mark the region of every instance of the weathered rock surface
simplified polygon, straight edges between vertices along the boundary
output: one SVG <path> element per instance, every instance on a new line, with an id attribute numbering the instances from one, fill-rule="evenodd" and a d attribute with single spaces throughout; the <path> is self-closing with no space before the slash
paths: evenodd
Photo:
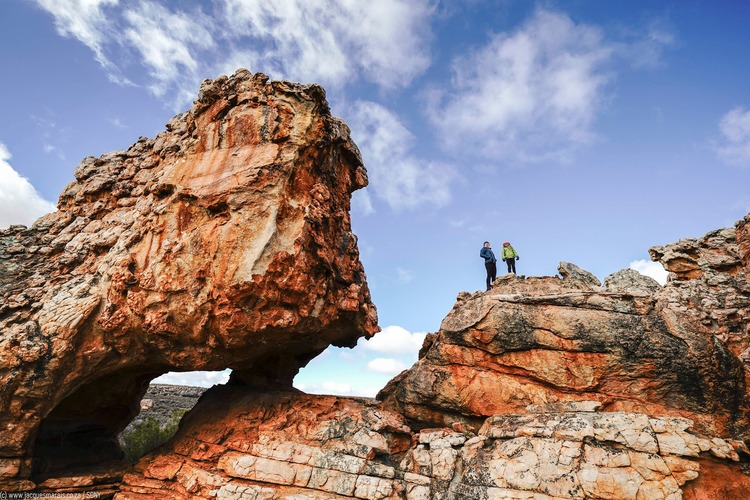
<path id="1" fill-rule="evenodd" d="M 353 346 L 358 338 L 376 333 L 378 326 L 349 220 L 350 194 L 368 183 L 361 158 L 345 124 L 331 115 L 321 87 L 274 81 L 242 70 L 233 76 L 205 82 L 192 110 L 175 117 L 155 139 L 142 138 L 127 150 L 84 159 L 59 199 L 58 211 L 40 219 L 30 228 L 14 226 L 0 233 L 0 489 L 28 489 L 41 481 L 57 481 L 55 488 L 66 487 L 56 476 L 92 475 L 89 468 L 106 464 L 119 457 L 116 437 L 138 411 L 138 403 L 151 379 L 167 371 L 234 369 L 233 378 L 253 386 L 289 386 L 297 370 L 330 345 Z"/>
<path id="2" fill-rule="evenodd" d="M 732 228 L 726 228 L 710 232 L 700 238 L 688 238 L 669 245 L 653 247 L 649 251 L 653 260 L 659 260 L 670 273 L 670 283 L 656 296 L 671 313 L 670 320 L 683 325 L 689 325 L 708 338 L 714 337 L 725 345 L 747 365 L 750 360 L 750 264 L 750 214 Z"/>
<path id="3" fill-rule="evenodd" d="M 489 293 L 462 293 L 438 332 L 427 336 L 417 363 L 388 384 L 375 399 L 306 395 L 290 388 L 296 370 L 329 345 L 350 345 L 378 328 L 348 216 L 351 191 L 366 185 L 366 173 L 345 125 L 330 115 L 321 88 L 280 82 L 243 71 L 205 83 L 192 110 L 175 118 L 155 140 L 142 139 L 128 150 L 84 160 L 60 199 L 59 210 L 29 227 L 14 226 L 0 234 L 0 492 L 35 489 L 41 493 L 85 493 L 128 499 L 177 498 L 260 499 L 634 499 L 745 500 L 750 493 L 750 404 L 748 400 L 750 215 L 731 228 L 650 250 L 671 274 L 666 287 L 626 270 L 600 280 L 572 263 L 560 263 L 560 277 L 502 276 Z M 228 368 L 234 369 L 230 383 L 207 390 L 183 420 L 176 436 L 129 469 L 118 461 L 117 433 L 134 417 L 149 381 L 165 371 Z"/>
<path id="4" fill-rule="evenodd" d="M 741 305 L 745 276 L 741 268 L 724 280 L 704 269 L 702 276 L 717 278 L 723 287 L 695 282 L 691 288 L 675 275 L 666 287 L 626 270 L 607 277 L 603 287 L 574 265 L 560 263 L 563 277 L 499 278 L 492 292 L 462 293 L 438 333 L 427 336 L 418 364 L 394 379 L 379 395 L 383 402 L 292 393 L 257 394 L 244 387 L 212 388 L 185 420 L 177 438 L 141 461 L 123 483 L 117 499 L 169 498 L 278 499 L 312 498 L 407 499 L 704 499 L 741 500 L 750 492 L 746 366 L 716 335 L 736 316 L 713 316 L 714 323 L 693 323 L 695 315 L 684 314 L 693 295 L 681 293 L 686 290 L 709 297 L 716 293 Z M 656 251 L 683 252 L 684 241 Z M 700 248 L 708 244 L 701 238 L 690 245 Z"/>
<path id="5" fill-rule="evenodd" d="M 424 429 L 414 434 L 400 415 L 383 409 L 372 400 L 305 395 L 300 393 L 253 393 L 244 387 L 213 387 L 185 420 L 175 440 L 139 463 L 133 473 L 127 474 L 116 499 L 142 500 L 147 498 L 290 499 L 517 499 L 609 498 L 614 499 L 683 499 L 683 489 L 701 475 L 703 462 L 729 482 L 720 487 L 703 487 L 698 495 L 721 491 L 725 500 L 742 498 L 750 483 L 737 461 L 748 452 L 744 444 L 694 433 L 687 418 L 651 417 L 640 413 L 594 412 L 599 403 L 585 402 L 558 407 L 532 408 L 526 413 L 489 417 L 476 434 L 443 428 Z"/>
<path id="6" fill-rule="evenodd" d="M 604 288 L 575 266 L 561 262 L 561 278 L 498 279 L 494 290 L 484 293 L 462 294 L 437 333 L 427 336 L 417 365 L 392 381 L 379 395 L 387 407 L 404 415 L 415 425 L 447 426 L 467 418 L 478 424 L 484 418 L 495 414 L 518 413 L 530 404 L 586 400 L 599 401 L 604 411 L 621 411 L 691 418 L 700 432 L 738 439 L 748 439 L 749 406 L 746 365 L 750 290 L 737 237 L 744 222 L 736 228 L 712 232 L 701 238 L 650 249 L 672 274 L 672 280 L 653 294 L 646 293 L 654 287 L 646 279 L 635 280 L 628 290 L 625 271 L 607 278 Z"/>
<path id="7" fill-rule="evenodd" d="M 605 278 L 604 287 L 606 291 L 629 294 L 654 295 L 660 288 L 659 283 L 651 277 L 645 276 L 632 269 L 624 269 L 610 275 Z"/>
<path id="8" fill-rule="evenodd" d="M 571 263 L 562 261 L 558 264 L 558 272 L 567 285 L 572 287 L 573 286 L 578 285 L 584 289 L 592 289 L 601 286 L 601 283 L 597 277 L 591 273 Z"/>

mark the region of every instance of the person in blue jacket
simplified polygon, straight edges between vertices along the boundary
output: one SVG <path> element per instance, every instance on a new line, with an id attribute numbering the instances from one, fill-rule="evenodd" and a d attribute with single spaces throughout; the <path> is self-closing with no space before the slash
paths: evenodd
<path id="1" fill-rule="evenodd" d="M 497 272 L 496 265 L 497 260 L 492 250 L 489 242 L 485 241 L 480 251 L 480 257 L 484 258 L 485 262 L 485 266 L 487 275 L 486 280 L 486 290 L 491 290 L 493 283 L 496 277 Z"/>

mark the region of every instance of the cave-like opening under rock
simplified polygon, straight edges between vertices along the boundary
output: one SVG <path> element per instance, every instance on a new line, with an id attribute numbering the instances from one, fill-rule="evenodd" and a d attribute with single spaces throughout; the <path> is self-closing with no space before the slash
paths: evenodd
<path id="1" fill-rule="evenodd" d="M 121 466 L 123 454 L 117 439 L 121 431 L 133 420 L 140 410 L 140 402 L 151 381 L 162 373 L 125 373 L 119 372 L 85 383 L 73 391 L 51 410 L 39 425 L 32 449 L 32 468 L 31 479 L 37 484 L 51 477 L 70 476 Z"/>

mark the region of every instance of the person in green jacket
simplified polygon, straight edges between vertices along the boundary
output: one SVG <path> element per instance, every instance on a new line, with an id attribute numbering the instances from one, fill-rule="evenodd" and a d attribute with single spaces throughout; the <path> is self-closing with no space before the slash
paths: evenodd
<path id="1" fill-rule="evenodd" d="M 502 260 L 507 263 L 508 273 L 512 273 L 516 274 L 516 268 L 515 261 L 520 259 L 518 254 L 508 241 L 504 241 L 502 249 Z"/>

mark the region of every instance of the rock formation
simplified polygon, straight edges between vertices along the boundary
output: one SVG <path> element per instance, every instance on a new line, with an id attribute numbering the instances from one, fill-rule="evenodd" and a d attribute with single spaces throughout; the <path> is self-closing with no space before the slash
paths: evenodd
<path id="1" fill-rule="evenodd" d="M 750 494 L 750 400 L 747 392 L 750 351 L 750 214 L 734 227 L 650 250 L 671 274 L 666 287 L 627 269 L 603 280 L 571 263 L 560 263 L 560 277 L 501 277 L 490 292 L 462 293 L 438 332 L 428 335 L 415 365 L 395 378 L 373 399 L 307 395 L 290 387 L 295 372 L 329 344 L 350 346 L 378 329 L 348 216 L 351 191 L 366 184 L 365 170 L 345 125 L 330 116 L 321 88 L 278 82 L 242 71 L 232 77 L 205 82 L 193 109 L 173 119 L 155 140 L 142 139 L 127 151 L 84 160 L 60 199 L 59 210 L 27 228 L 14 226 L 0 235 L 0 489 L 35 489 L 39 492 L 97 492 L 124 500 L 161 498 L 274 499 L 670 499 L 741 500 Z M 133 417 L 149 380 L 168 370 L 226 369 L 234 369 L 229 384 L 209 388 L 183 420 L 175 437 L 128 469 L 118 462 L 117 434 Z"/>
<path id="2" fill-rule="evenodd" d="M 141 499 L 165 494 L 172 498 L 269 499 L 311 498 L 405 499 L 704 499 L 741 500 L 750 492 L 747 397 L 745 360 L 720 340 L 728 329 L 747 339 L 748 288 L 745 270 L 735 265 L 717 269 L 708 253 L 725 253 L 724 262 L 746 262 L 747 234 L 741 231 L 750 215 L 736 229 L 710 233 L 702 238 L 651 249 L 655 258 L 689 253 L 701 273 L 688 276 L 673 271 L 671 256 L 663 262 L 672 275 L 666 287 L 628 269 L 606 277 L 603 287 L 591 274 L 569 263 L 560 263 L 561 277 L 502 277 L 491 292 L 462 293 L 438 332 L 427 337 L 417 364 L 393 380 L 379 395 L 382 402 L 348 398 L 316 397 L 292 392 L 253 394 L 239 387 L 212 388 L 186 420 L 174 441 L 142 460 L 124 481 L 117 499 Z M 733 314 L 710 309 L 713 302 L 737 306 Z M 697 296 L 709 305 L 697 312 L 691 309 Z M 226 419 L 216 409 L 230 408 Z"/>
<path id="3" fill-rule="evenodd" d="M 700 430 L 714 435 L 747 437 L 750 403 L 746 389 L 746 372 L 743 363 L 719 337 L 729 329 L 746 339 L 748 321 L 739 310 L 747 311 L 750 289 L 743 274 L 729 274 L 721 280 L 721 293 L 711 291 L 708 284 L 682 281 L 679 275 L 654 295 L 648 294 L 650 278 L 644 278 L 636 285 L 623 292 L 623 272 L 606 280 L 614 289 L 599 286 L 583 272 L 568 272 L 572 266 L 562 262 L 563 278 L 547 277 L 497 279 L 495 288 L 488 293 L 460 294 L 454 308 L 443 321 L 439 332 L 427 337 L 418 364 L 392 381 L 380 394 L 386 405 L 419 425 L 448 426 L 462 419 L 473 419 L 477 425 L 489 415 L 522 412 L 528 405 L 587 400 L 600 402 L 604 411 L 642 412 L 651 415 L 672 415 L 693 419 Z M 722 307 L 717 311 L 711 308 L 711 323 L 701 321 L 710 309 L 699 311 L 692 303 L 697 299 Z M 653 252 L 679 252 L 682 244 Z M 734 307 L 732 315 L 726 312 L 728 300 Z M 719 278 L 706 270 L 703 277 Z"/>
<path id="4" fill-rule="evenodd" d="M 460 499 L 571 499 L 594 498 L 629 499 L 669 499 L 690 498 L 742 499 L 750 487 L 750 479 L 740 468 L 721 463 L 739 461 L 739 453 L 748 453 L 740 443 L 694 433 L 689 420 L 675 417 L 650 417 L 640 413 L 598 412 L 598 402 L 583 402 L 532 408 L 522 414 L 497 415 L 487 419 L 477 433 L 444 428 L 425 429 L 415 433 L 401 415 L 382 408 L 372 400 L 306 395 L 292 392 L 258 393 L 234 386 L 213 387 L 185 419 L 174 441 L 138 463 L 134 472 L 126 476 L 116 499 L 176 498 L 259 499 Z M 703 463 L 722 478 L 717 484 L 708 481 L 691 497 L 690 483 L 701 477 Z"/>
<path id="5" fill-rule="evenodd" d="M 233 379 L 252 386 L 289 386 L 298 369 L 330 345 L 353 346 L 360 337 L 373 335 L 378 327 L 349 218 L 351 192 L 368 183 L 361 157 L 345 123 L 331 116 L 322 87 L 275 81 L 245 71 L 204 83 L 192 109 L 175 117 L 155 139 L 142 138 L 128 149 L 82 160 L 60 198 L 57 211 L 38 220 L 32 227 L 12 226 L 0 235 L 0 489 L 26 489 L 60 475 L 93 474 L 90 468 L 118 461 L 117 435 L 137 413 L 139 401 L 152 378 L 169 371 L 233 369 Z M 62 480 L 54 479 L 56 488 L 65 486 Z"/>

